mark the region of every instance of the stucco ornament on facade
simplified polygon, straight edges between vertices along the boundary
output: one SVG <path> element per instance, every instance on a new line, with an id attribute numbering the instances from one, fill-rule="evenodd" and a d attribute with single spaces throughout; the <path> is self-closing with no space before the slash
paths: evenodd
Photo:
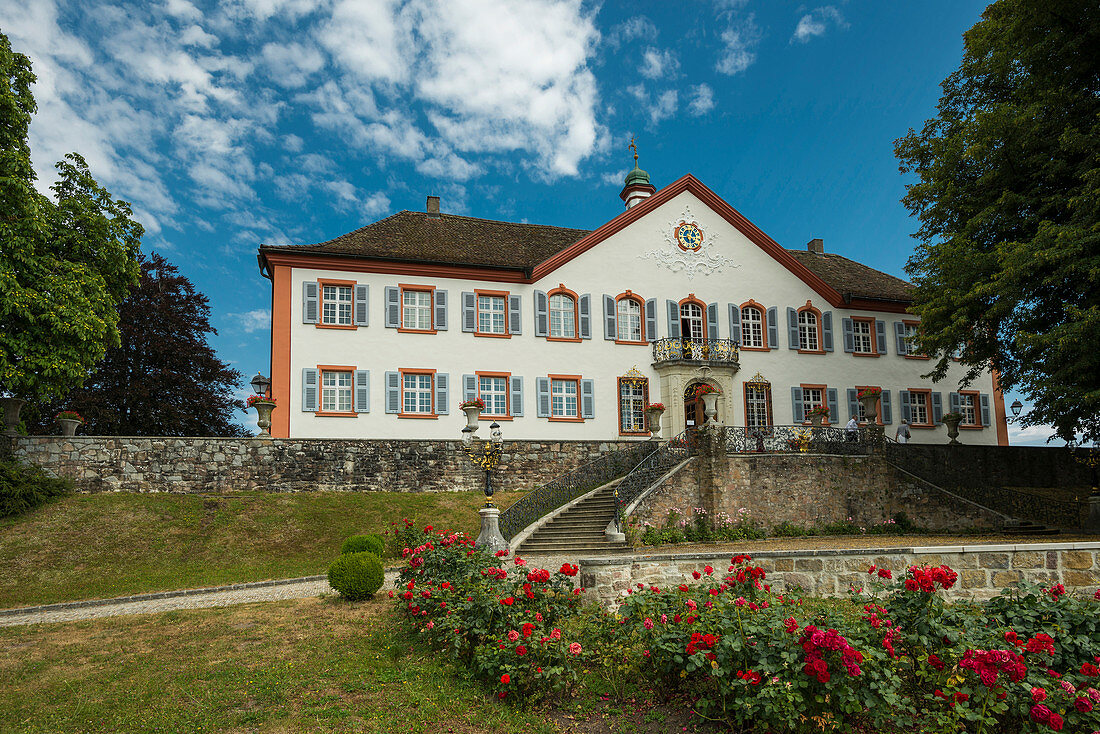
<path id="1" fill-rule="evenodd" d="M 642 253 L 637 256 L 642 259 L 651 259 L 664 266 L 673 272 L 684 272 L 690 281 L 698 274 L 706 276 L 721 272 L 724 267 L 740 267 L 733 260 L 715 252 L 714 243 L 718 236 L 715 232 L 704 229 L 692 213 L 689 206 L 685 206 L 680 216 L 674 217 L 663 231 L 666 246 Z"/>

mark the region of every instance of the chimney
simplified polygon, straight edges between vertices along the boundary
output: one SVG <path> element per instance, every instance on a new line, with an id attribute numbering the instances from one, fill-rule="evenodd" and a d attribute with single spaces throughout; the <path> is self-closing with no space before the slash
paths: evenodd
<path id="1" fill-rule="evenodd" d="M 426 202 L 426 210 L 428 217 L 437 219 L 440 218 L 440 197 L 429 195 Z"/>
<path id="2" fill-rule="evenodd" d="M 820 238 L 813 238 L 807 244 L 807 251 L 819 254 L 824 254 L 823 240 Z"/>

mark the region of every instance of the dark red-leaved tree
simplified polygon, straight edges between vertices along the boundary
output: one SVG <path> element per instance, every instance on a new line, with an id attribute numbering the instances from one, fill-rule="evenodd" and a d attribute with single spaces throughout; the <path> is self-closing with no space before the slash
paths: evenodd
<path id="1" fill-rule="evenodd" d="M 81 433 L 96 435 L 224 436 L 248 435 L 235 421 L 245 404 L 235 396 L 243 375 L 220 360 L 206 340 L 217 331 L 210 324 L 208 298 L 196 290 L 191 282 L 159 254 L 153 253 L 141 263 L 140 283 L 119 306 L 120 346 L 109 349 L 103 361 L 85 383 L 57 403 L 29 405 L 24 409 L 25 422 L 30 433 L 57 433 L 54 417 L 60 409 L 79 411 L 87 422 Z"/>

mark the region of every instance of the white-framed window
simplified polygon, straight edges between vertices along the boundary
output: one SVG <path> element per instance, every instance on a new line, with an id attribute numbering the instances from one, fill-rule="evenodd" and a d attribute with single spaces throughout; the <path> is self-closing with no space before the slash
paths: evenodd
<path id="1" fill-rule="evenodd" d="M 798 312 L 798 323 L 799 349 L 807 351 L 820 351 L 818 315 L 816 313 L 808 309 Z"/>
<path id="2" fill-rule="evenodd" d="M 353 290 L 352 286 L 324 285 L 322 289 L 322 323 L 328 325 L 352 325 Z"/>
<path id="3" fill-rule="evenodd" d="M 803 402 L 804 410 L 807 411 L 820 406 L 826 406 L 825 401 L 824 390 L 820 388 L 803 388 Z"/>
<path id="4" fill-rule="evenodd" d="M 643 338 L 642 306 L 638 301 L 628 297 L 623 297 L 617 301 L 617 333 L 619 341 L 641 342 Z"/>
<path id="5" fill-rule="evenodd" d="M 402 289 L 401 293 L 402 305 L 402 315 L 401 320 L 402 328 L 414 330 L 430 331 L 433 327 L 432 314 L 432 292 L 428 290 L 418 290 Z"/>
<path id="6" fill-rule="evenodd" d="M 763 383 L 745 383 L 746 426 L 752 428 L 763 428 L 771 425 L 771 396 L 770 385 Z"/>
<path id="7" fill-rule="evenodd" d="M 484 415 L 489 416 L 504 417 L 508 415 L 508 378 L 504 376 L 494 376 L 480 375 L 478 379 L 478 386 L 479 396 L 485 404 Z"/>
<path id="8" fill-rule="evenodd" d="M 567 294 L 560 293 L 549 296 L 550 338 L 572 339 L 576 337 L 576 304 L 573 298 Z"/>
<path id="9" fill-rule="evenodd" d="M 321 410 L 327 412 L 351 412 L 353 408 L 352 395 L 353 373 L 349 371 L 338 371 L 322 370 Z"/>
<path id="10" fill-rule="evenodd" d="M 746 306 L 741 309 L 741 327 L 742 347 L 765 348 L 764 333 L 764 318 L 762 309 L 751 306 Z"/>
<path id="11" fill-rule="evenodd" d="M 477 333 L 484 334 L 506 334 L 506 316 L 507 300 L 505 296 L 483 295 L 478 294 L 477 299 Z"/>
<path id="12" fill-rule="evenodd" d="M 697 303 L 689 301 L 680 305 L 680 311 L 682 338 L 689 340 L 705 340 L 706 336 L 705 325 L 703 317 L 703 308 Z"/>
<path id="13" fill-rule="evenodd" d="M 578 418 L 578 381 L 570 379 L 551 379 L 551 418 Z"/>
<path id="14" fill-rule="evenodd" d="M 433 414 L 433 375 L 429 373 L 402 372 L 402 412 L 409 414 Z"/>
<path id="15" fill-rule="evenodd" d="M 965 425 L 979 425 L 980 422 L 978 418 L 979 414 L 977 410 L 977 396 L 971 393 L 959 393 L 959 409 L 962 416 L 961 423 Z"/>
<path id="16" fill-rule="evenodd" d="M 931 425 L 930 398 L 929 392 L 924 392 L 910 391 L 910 424 L 921 425 Z"/>
<path id="17" fill-rule="evenodd" d="M 876 354 L 874 343 L 873 320 L 852 319 L 853 333 L 853 352 L 861 354 Z"/>
<path id="18" fill-rule="evenodd" d="M 620 434 L 637 434 L 646 433 L 647 429 L 644 412 L 646 403 L 648 399 L 648 383 L 639 379 L 627 379 L 619 378 L 619 406 Z"/>

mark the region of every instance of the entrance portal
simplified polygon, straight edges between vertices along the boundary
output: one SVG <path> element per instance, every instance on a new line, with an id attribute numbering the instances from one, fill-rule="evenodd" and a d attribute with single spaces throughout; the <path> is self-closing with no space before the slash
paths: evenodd
<path id="1" fill-rule="evenodd" d="M 704 401 L 694 395 L 696 388 L 703 382 L 693 382 L 686 387 L 684 394 L 684 412 L 686 429 L 690 430 L 699 428 L 706 422 Z M 719 417 L 716 413 L 715 420 L 719 421 Z"/>

